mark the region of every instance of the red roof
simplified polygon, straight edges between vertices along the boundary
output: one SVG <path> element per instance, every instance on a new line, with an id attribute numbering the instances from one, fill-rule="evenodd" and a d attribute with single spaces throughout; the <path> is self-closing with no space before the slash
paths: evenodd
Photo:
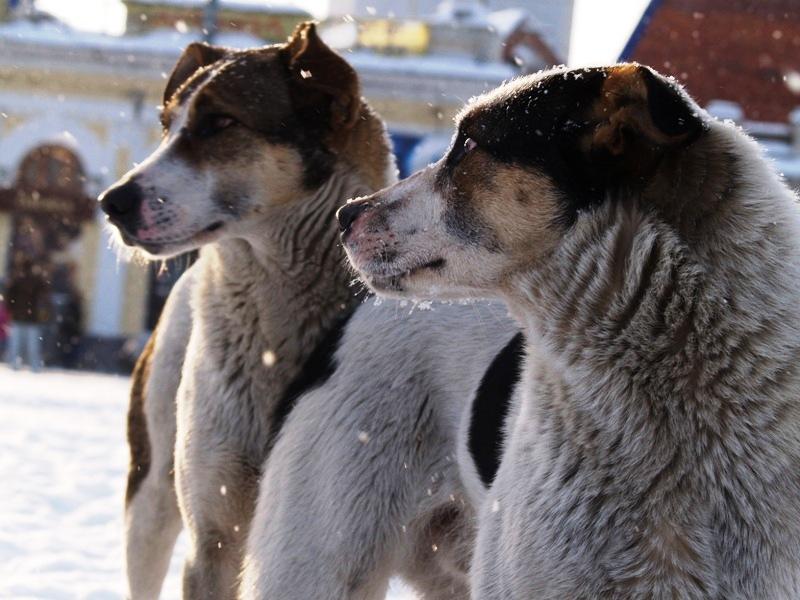
<path id="1" fill-rule="evenodd" d="M 800 104 L 800 2 L 796 0 L 652 0 L 622 54 L 622 60 L 634 60 L 675 76 L 703 106 L 713 99 L 734 101 L 741 105 L 747 119 L 762 121 L 786 121 L 789 112 Z"/>

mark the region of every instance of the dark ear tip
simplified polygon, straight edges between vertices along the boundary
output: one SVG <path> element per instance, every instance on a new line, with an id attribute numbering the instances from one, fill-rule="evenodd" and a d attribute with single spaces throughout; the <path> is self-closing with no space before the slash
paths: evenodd
<path id="1" fill-rule="evenodd" d="M 693 102 L 677 82 L 658 73 L 650 67 L 640 66 L 640 72 L 646 87 L 648 96 L 648 104 L 653 121 L 660 130 L 670 136 L 680 136 L 698 134 L 703 128 L 704 124 L 697 112 Z"/>
<path id="2" fill-rule="evenodd" d="M 316 22 L 312 21 L 304 21 L 298 23 L 282 50 L 289 56 L 291 62 L 295 61 L 297 58 L 311 49 L 317 48 L 321 45 L 324 45 L 317 33 Z"/>
<path id="3" fill-rule="evenodd" d="M 187 45 L 176 63 L 164 89 L 163 100 L 164 105 L 169 101 L 176 90 L 196 71 L 221 59 L 227 55 L 230 50 L 224 47 L 211 45 L 205 42 L 196 41 Z"/>
<path id="4" fill-rule="evenodd" d="M 221 46 L 212 45 L 203 41 L 197 41 L 189 44 L 183 54 L 191 54 L 199 67 L 209 65 L 225 57 L 228 53 L 228 49 Z"/>
<path id="5" fill-rule="evenodd" d="M 209 56 L 213 54 L 223 54 L 225 51 L 224 47 L 212 45 L 204 41 L 194 41 L 187 46 L 187 50 L 190 49 L 202 53 L 203 56 Z"/>
<path id="6" fill-rule="evenodd" d="M 317 23 L 314 21 L 303 21 L 297 24 L 290 38 L 292 40 L 299 38 L 303 38 L 307 39 L 311 37 L 316 37 L 317 33 L 316 29 Z"/>

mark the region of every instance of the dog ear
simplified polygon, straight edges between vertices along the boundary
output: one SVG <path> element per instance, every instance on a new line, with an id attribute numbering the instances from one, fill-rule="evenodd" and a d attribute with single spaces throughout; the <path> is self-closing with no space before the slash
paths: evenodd
<path id="1" fill-rule="evenodd" d="M 314 22 L 306 22 L 299 24 L 282 51 L 285 55 L 290 73 L 293 101 L 299 114 L 312 117 L 322 104 L 330 106 L 329 124 L 332 129 L 352 127 L 358 118 L 361 106 L 358 78 L 354 70 L 345 60 L 326 45 L 319 37 Z M 320 96 L 326 96 L 329 102 L 319 102 Z"/>
<path id="2" fill-rule="evenodd" d="M 705 125 L 694 102 L 677 84 L 647 67 L 633 63 L 619 65 L 609 68 L 600 90 L 600 96 L 592 108 L 592 117 L 597 124 L 591 135 L 590 145 L 592 157 L 601 157 L 616 163 L 624 171 L 638 171 L 652 164 L 666 149 L 681 147 L 689 144 L 703 131 Z"/>
<path id="3" fill-rule="evenodd" d="M 167 83 L 164 92 L 163 103 L 166 104 L 178 88 L 194 74 L 199 69 L 205 66 L 212 64 L 221 58 L 226 54 L 226 49 L 200 42 L 193 42 L 187 46 L 175 65 Z"/>

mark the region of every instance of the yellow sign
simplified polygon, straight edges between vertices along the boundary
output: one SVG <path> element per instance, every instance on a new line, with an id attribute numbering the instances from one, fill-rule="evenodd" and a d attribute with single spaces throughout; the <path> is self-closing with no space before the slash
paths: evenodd
<path id="1" fill-rule="evenodd" d="M 423 54 L 428 50 L 430 39 L 430 33 L 428 27 L 425 23 L 412 21 L 400 22 L 381 19 L 362 23 L 359 32 L 359 42 L 361 46 L 375 50 L 387 52 L 391 51 L 415 54 Z"/>

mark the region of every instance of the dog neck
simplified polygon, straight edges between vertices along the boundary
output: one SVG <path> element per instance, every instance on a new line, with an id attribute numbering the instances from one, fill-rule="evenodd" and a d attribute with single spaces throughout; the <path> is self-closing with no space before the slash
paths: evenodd
<path id="1" fill-rule="evenodd" d="M 558 382 L 562 393 L 583 410 L 629 411 L 629 415 L 693 413 L 721 400 L 725 392 L 717 377 L 722 369 L 731 378 L 741 377 L 740 392 L 756 397 L 771 396 L 777 383 L 769 374 L 784 367 L 794 374 L 800 355 L 800 313 L 794 301 L 800 291 L 800 257 L 796 248 L 800 229 L 792 195 L 764 160 L 756 144 L 727 125 L 715 123 L 709 136 L 676 159 L 647 188 L 605 203 L 602 207 L 582 215 L 550 255 L 538 265 L 515 276 L 508 300 L 513 312 L 528 330 L 533 364 L 539 365 L 539 377 Z M 738 339 L 738 348 L 721 358 L 720 343 Z M 776 353 L 774 347 L 781 346 L 786 352 Z"/>
<path id="2" fill-rule="evenodd" d="M 789 531 L 785 540 L 796 539 L 793 518 L 786 518 L 778 529 L 770 527 L 785 514 L 797 514 L 796 466 L 798 407 L 796 400 L 800 377 L 800 251 L 800 224 L 794 198 L 748 138 L 717 123 L 710 138 L 675 164 L 680 167 L 641 193 L 582 215 L 545 263 L 516 276 L 509 298 L 513 311 L 527 329 L 528 357 L 522 390 L 524 399 L 514 427 L 526 440 L 516 447 L 526 461 L 526 504 L 546 522 L 537 524 L 541 542 L 549 548 L 575 538 L 562 534 L 579 522 L 582 545 L 571 543 L 560 557 L 580 564 L 619 564 L 617 587 L 635 597 L 648 597 L 658 577 L 670 578 L 674 589 L 685 589 L 700 598 L 726 577 L 738 578 L 763 549 L 755 546 Z M 726 521 L 742 524 L 741 499 L 765 520 L 728 528 Z M 728 574 L 720 572 L 717 547 L 734 548 Z M 776 541 L 772 550 L 778 555 L 787 544 Z M 684 212 L 669 203 L 683 202 Z M 698 580 L 712 587 L 694 588 Z"/>
<path id="3" fill-rule="evenodd" d="M 260 433 L 271 430 L 271 422 L 282 394 L 301 371 L 305 360 L 321 342 L 332 327 L 360 301 L 350 283 L 352 276 L 346 268 L 345 256 L 339 244 L 334 212 L 345 198 L 370 192 L 358 175 L 338 170 L 317 191 L 304 200 L 292 203 L 293 209 L 270 215 L 262 234 L 223 240 L 203 248 L 198 264 L 201 272 L 193 300 L 197 337 L 204 349 L 204 360 L 225 389 L 235 387 L 231 394 L 261 420 Z"/>

